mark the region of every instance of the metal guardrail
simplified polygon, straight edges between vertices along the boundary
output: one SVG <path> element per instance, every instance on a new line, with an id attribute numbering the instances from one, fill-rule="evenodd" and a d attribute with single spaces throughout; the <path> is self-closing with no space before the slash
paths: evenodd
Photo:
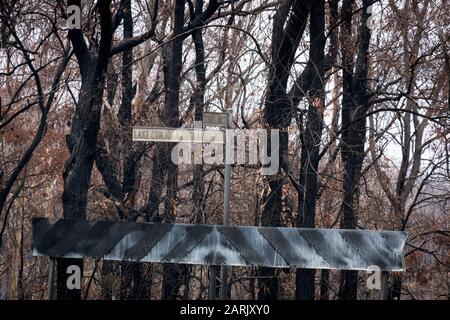
<path id="1" fill-rule="evenodd" d="M 404 260 L 403 251 L 407 233 L 398 231 L 377 231 L 330 229 L 312 229 L 290 228 L 199 225 L 123 222 L 76 220 L 54 220 L 37 218 L 33 220 L 33 239 L 32 244 L 33 256 L 43 256 L 77 258 L 101 258 L 109 260 L 193 264 L 241 266 L 257 266 L 287 268 L 293 267 L 299 268 L 362 270 L 374 270 L 374 266 L 383 271 L 404 271 Z"/>

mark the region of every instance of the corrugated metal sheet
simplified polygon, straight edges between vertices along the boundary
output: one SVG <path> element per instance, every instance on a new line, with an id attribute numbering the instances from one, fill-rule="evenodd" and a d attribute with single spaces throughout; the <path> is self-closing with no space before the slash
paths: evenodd
<path id="1" fill-rule="evenodd" d="M 403 250 L 407 233 L 394 231 L 374 231 L 327 229 L 277 228 L 231 226 L 146 223 L 75 220 L 64 220 L 33 219 L 33 256 L 44 256 L 76 258 L 90 257 L 112 260 L 170 263 L 243 266 L 288 267 L 324 269 L 372 270 L 375 266 L 384 271 L 404 271 Z"/>

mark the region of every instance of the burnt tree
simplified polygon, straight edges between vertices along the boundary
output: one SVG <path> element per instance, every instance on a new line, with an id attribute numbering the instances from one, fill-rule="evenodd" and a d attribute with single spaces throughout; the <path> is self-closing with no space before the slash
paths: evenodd
<path id="1" fill-rule="evenodd" d="M 325 105 L 325 92 L 324 88 L 325 78 L 325 4 L 325 0 L 317 0 L 311 8 L 310 21 L 310 41 L 309 60 L 307 68 L 307 73 L 309 89 L 306 95 L 309 105 L 307 116 L 307 121 L 304 131 L 301 135 L 302 139 L 301 160 L 300 166 L 298 202 L 299 202 L 297 224 L 298 227 L 309 228 L 315 228 L 315 212 L 318 189 L 318 169 L 320 158 L 319 151 L 323 126 L 323 116 Z M 296 298 L 313 300 L 315 293 L 315 269 L 299 269 L 296 274 Z"/>
<path id="2" fill-rule="evenodd" d="M 292 117 L 291 105 L 287 91 L 287 86 L 291 68 L 293 64 L 296 52 L 305 29 L 311 5 L 310 0 L 282 1 L 275 13 L 273 25 L 271 55 L 271 63 L 269 67 L 268 90 L 265 102 L 264 116 L 267 128 L 280 130 L 280 144 L 276 146 L 269 142 L 269 151 L 272 152 L 272 148 L 279 148 L 279 160 L 280 168 L 278 173 L 267 178 L 269 189 L 261 221 L 263 226 L 281 226 L 282 197 L 284 181 L 282 170 L 287 168 L 288 133 L 286 129 L 290 125 Z M 274 275 L 274 269 L 260 268 L 259 273 L 261 277 L 259 282 L 258 299 L 262 300 L 269 299 L 276 299 L 278 295 L 278 280 Z"/>
<path id="3" fill-rule="evenodd" d="M 66 140 L 70 155 L 65 164 L 63 173 L 64 185 L 64 190 L 62 198 L 65 219 L 84 219 L 86 215 L 86 208 L 87 196 L 93 164 L 95 157 L 97 136 L 100 123 L 100 116 L 105 72 L 109 60 L 112 38 L 112 20 L 110 6 L 110 1 L 99 1 L 97 7 L 100 18 L 101 32 L 99 47 L 95 51 L 89 50 L 81 30 L 75 29 L 69 29 L 69 38 L 78 61 L 81 77 L 81 87 L 78 104 L 72 119 L 71 131 Z M 80 299 L 81 290 L 69 289 L 66 284 L 68 279 L 67 268 L 71 265 L 77 265 L 83 273 L 83 264 L 82 259 L 57 259 L 57 299 Z M 81 8 L 81 1 L 69 0 L 68 5 L 75 5 Z"/>
<path id="4" fill-rule="evenodd" d="M 374 2 L 370 0 L 363 0 L 362 15 L 360 22 L 357 56 L 355 64 L 351 50 L 352 21 L 355 15 L 352 11 L 354 0 L 343 0 L 341 16 L 342 21 L 341 30 L 341 53 L 343 72 L 342 124 L 341 156 L 344 168 L 343 197 L 341 208 L 340 227 L 344 229 L 356 229 L 358 220 L 358 206 L 359 190 L 358 185 L 361 174 L 364 156 L 364 148 L 366 137 L 366 116 L 369 109 L 368 76 L 369 49 L 371 34 L 368 24 L 370 15 L 367 9 Z M 358 271 L 347 270 L 341 272 L 339 298 L 343 300 L 355 300 L 357 296 L 357 285 Z"/>
<path id="5" fill-rule="evenodd" d="M 63 173 L 64 187 L 62 199 L 65 219 L 86 219 L 86 210 L 87 196 L 90 183 L 92 169 L 97 152 L 97 139 L 100 125 L 102 101 L 107 67 L 111 56 L 125 51 L 140 44 L 153 36 L 156 24 L 149 31 L 135 37 L 129 38 L 112 45 L 113 34 L 121 22 L 122 18 L 123 1 L 117 13 L 113 16 L 111 9 L 111 0 L 99 0 L 94 8 L 99 17 L 100 31 L 97 39 L 90 39 L 95 45 L 88 47 L 84 32 L 80 29 L 69 29 L 68 36 L 77 59 L 81 77 L 81 88 L 72 122 L 71 131 L 66 140 L 70 155 L 65 164 Z M 68 277 L 67 268 L 71 265 L 76 265 L 83 272 L 83 261 L 79 259 L 57 259 L 57 299 L 80 299 L 81 290 L 74 289 L 70 290 L 66 285 Z M 81 7 L 81 0 L 68 0 L 67 5 Z"/>

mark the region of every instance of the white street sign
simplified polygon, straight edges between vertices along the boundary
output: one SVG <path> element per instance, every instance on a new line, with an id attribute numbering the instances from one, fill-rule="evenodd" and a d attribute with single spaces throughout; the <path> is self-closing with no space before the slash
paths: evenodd
<path id="1" fill-rule="evenodd" d="M 182 142 L 191 143 L 213 143 L 224 144 L 224 132 L 217 130 L 208 130 L 185 128 L 161 128 L 139 127 L 133 127 L 133 132 L 132 141 L 146 141 L 161 142 L 178 143 Z"/>

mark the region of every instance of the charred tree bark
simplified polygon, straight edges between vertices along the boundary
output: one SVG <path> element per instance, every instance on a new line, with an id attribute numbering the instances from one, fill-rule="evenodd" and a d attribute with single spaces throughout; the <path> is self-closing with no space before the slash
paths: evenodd
<path id="1" fill-rule="evenodd" d="M 122 76 L 121 80 L 122 94 L 122 99 L 118 116 L 122 131 L 122 152 L 123 156 L 122 171 L 122 193 L 123 197 L 121 200 L 126 210 L 124 219 L 127 219 L 130 214 L 130 210 L 134 205 L 134 196 L 136 191 L 137 155 L 133 147 L 132 139 L 130 134 L 132 126 L 132 100 L 134 95 L 133 88 L 132 66 L 133 62 L 133 47 L 126 49 L 122 54 Z M 149 267 L 141 263 L 136 263 L 122 262 L 120 265 L 121 278 L 120 293 L 120 298 L 126 300 L 136 300 L 149 299 L 152 279 L 150 274 L 146 274 L 145 270 Z M 123 17 L 123 39 L 131 39 L 133 36 L 133 22 L 131 0 L 124 0 L 122 3 L 123 9 L 122 13 Z"/>
<path id="2" fill-rule="evenodd" d="M 108 189 L 108 197 L 112 196 L 113 200 L 118 204 L 120 219 L 127 219 L 135 218 L 140 210 L 135 210 L 135 195 L 137 190 L 139 162 L 146 148 L 134 147 L 130 134 L 132 123 L 132 100 L 135 94 L 133 86 L 132 68 L 133 62 L 133 48 L 152 37 L 156 31 L 159 0 L 152 1 L 149 5 L 152 9 L 150 29 L 138 36 L 133 36 L 133 21 L 131 0 L 122 0 L 114 17 L 113 30 L 116 30 L 123 20 L 123 40 L 118 42 L 110 51 L 110 56 L 122 53 L 121 85 L 122 91 L 122 97 L 118 115 L 121 131 L 121 135 L 114 141 L 122 147 L 119 165 L 114 162 L 118 160 L 113 158 L 107 153 L 105 143 L 100 139 L 97 144 L 96 164 Z M 102 296 L 109 299 L 114 295 L 123 299 L 150 299 L 151 279 L 151 266 L 138 263 L 121 263 L 105 261 L 102 267 L 102 277 L 106 281 L 102 281 Z M 114 96 L 116 91 L 118 75 L 114 73 L 108 84 L 108 102 L 112 107 Z M 117 282 L 110 283 L 111 279 L 119 278 L 120 286 Z M 149 204 L 143 210 L 147 212 Z M 121 174 L 118 168 L 121 164 Z M 117 288 L 116 292 L 110 292 Z"/>
<path id="3" fill-rule="evenodd" d="M 319 151 L 323 126 L 323 116 L 325 105 L 325 92 L 324 88 L 325 74 L 325 18 L 325 0 L 317 0 L 311 8 L 310 29 L 310 55 L 308 67 L 308 82 L 311 84 L 307 97 L 309 101 L 309 106 L 307 116 L 307 122 L 303 135 L 299 181 L 301 190 L 298 194 L 299 208 L 297 223 L 297 227 L 310 228 L 315 228 L 315 214 L 318 186 L 318 167 L 320 159 L 319 155 Z M 313 300 L 315 296 L 315 269 L 298 269 L 296 276 L 296 298 L 303 300 Z"/>
<path id="4" fill-rule="evenodd" d="M 164 84 L 166 92 L 164 107 L 164 122 L 170 127 L 180 127 L 179 112 L 179 104 L 182 63 L 183 41 L 183 37 L 179 36 L 183 31 L 185 0 L 175 0 L 174 19 L 173 40 L 163 48 L 164 56 Z M 173 145 L 170 143 L 169 148 L 164 149 L 166 153 L 164 157 L 168 160 L 165 164 L 167 171 L 167 187 L 165 204 L 164 209 L 164 219 L 167 221 L 175 221 L 176 196 L 178 189 L 178 166 L 170 159 L 170 155 Z M 166 300 L 175 300 L 178 296 L 178 292 L 184 278 L 182 272 L 183 266 L 177 266 L 168 264 L 163 266 L 163 285 L 162 298 Z"/>
<path id="5" fill-rule="evenodd" d="M 133 62 L 133 48 L 129 48 L 123 52 L 122 57 L 122 101 L 119 110 L 119 121 L 122 127 L 123 147 L 122 186 L 124 197 L 130 197 L 130 202 L 135 192 L 136 170 L 136 160 L 134 156 L 133 143 L 130 135 L 132 123 L 132 100 L 134 95 L 133 88 L 132 66 Z M 124 0 L 123 21 L 123 39 L 129 39 L 133 37 L 133 22 L 131 0 Z"/>
<path id="6" fill-rule="evenodd" d="M 203 116 L 204 100 L 206 81 L 206 76 L 205 57 L 202 31 L 197 29 L 192 32 L 192 36 L 195 47 L 196 58 L 195 61 L 195 68 L 197 81 L 192 98 L 192 102 L 194 106 L 194 118 L 196 122 L 202 121 Z M 193 194 L 194 215 L 196 223 L 205 223 L 204 218 L 204 173 L 202 164 L 194 164 L 193 181 L 194 179 Z M 197 2 L 201 4 L 201 1 Z"/>
<path id="7" fill-rule="evenodd" d="M 204 99 L 206 87 L 206 78 L 205 51 L 202 32 L 201 28 L 192 31 L 192 38 L 195 49 L 195 63 L 196 83 L 190 104 L 193 104 L 194 116 L 194 126 L 197 126 L 198 123 L 202 123 L 204 108 Z M 205 190 L 204 185 L 204 179 L 205 175 L 203 165 L 201 164 L 197 164 L 194 160 L 193 171 L 193 192 L 192 196 L 194 221 L 199 224 L 206 223 L 204 214 L 205 210 L 204 194 Z M 190 279 L 188 275 L 190 275 L 190 267 L 186 266 L 186 280 L 184 297 L 189 298 L 189 287 Z M 195 12 L 191 12 L 191 19 L 203 10 L 203 1 L 202 0 L 196 2 Z M 203 146 L 199 145 L 200 149 Z"/>
<path id="8" fill-rule="evenodd" d="M 320 291 L 320 300 L 329 300 L 330 284 L 330 270 L 326 269 L 322 269 L 324 270 L 321 270 L 321 274 Z"/>
<path id="9" fill-rule="evenodd" d="M 190 22 L 188 29 L 184 29 L 184 14 L 185 0 L 175 0 L 173 40 L 166 45 L 163 49 L 164 69 L 164 85 L 166 90 L 166 94 L 164 106 L 164 120 L 167 125 L 171 127 L 180 127 L 179 111 L 178 107 L 179 101 L 182 64 L 182 52 L 183 40 L 192 32 L 197 28 L 205 24 L 207 20 L 218 8 L 219 4 L 216 0 L 210 1 L 205 10 L 201 12 L 202 6 L 202 1 L 197 2 L 197 11 L 194 18 Z M 164 210 L 164 218 L 170 221 L 174 221 L 175 217 L 176 199 L 178 188 L 178 166 L 173 163 L 170 158 L 170 154 L 173 147 L 171 144 L 166 144 L 159 155 L 167 160 L 164 162 L 159 162 L 167 169 L 167 189 Z M 162 299 L 175 299 L 179 296 L 178 292 L 180 287 L 187 277 L 183 274 L 189 269 L 185 266 L 164 265 L 164 271 Z"/>
<path id="10" fill-rule="evenodd" d="M 145 215 L 146 221 L 151 222 L 161 221 L 161 217 L 159 215 L 159 207 L 161 199 L 162 192 L 165 185 L 165 178 L 167 170 L 167 162 L 170 161 L 170 149 L 167 144 L 156 144 L 155 147 L 152 169 L 149 194 L 147 204 L 145 208 Z"/>
<path id="11" fill-rule="evenodd" d="M 101 269 L 100 286 L 101 300 L 116 300 L 117 296 L 116 287 L 118 287 L 116 282 L 118 277 L 120 276 L 119 268 L 119 264 L 115 261 L 110 261 L 104 260 L 102 263 Z"/>
<path id="12" fill-rule="evenodd" d="M 358 186 L 364 157 L 364 148 L 366 137 L 366 115 L 369 108 L 369 96 L 367 91 L 368 75 L 368 55 L 371 33 L 367 23 L 369 16 L 367 9 L 373 1 L 369 0 L 363 0 L 363 16 L 361 21 L 359 45 L 356 63 L 353 72 L 353 59 L 349 51 L 348 42 L 342 39 L 350 39 L 352 23 L 352 0 L 344 0 L 342 14 L 345 19 L 342 26 L 341 42 L 341 48 L 343 71 L 342 129 L 341 155 L 344 168 L 343 197 L 341 208 L 341 214 L 340 227 L 344 229 L 357 229 L 358 214 L 359 190 Z M 357 300 L 357 271 L 341 271 L 341 276 L 339 292 L 339 298 L 343 300 Z"/>
<path id="13" fill-rule="evenodd" d="M 280 169 L 287 169 L 286 158 L 288 147 L 288 134 L 286 130 L 292 119 L 291 105 L 287 92 L 287 84 L 294 57 L 305 28 L 310 9 L 310 2 L 306 0 L 298 0 L 296 1 L 284 1 L 279 5 L 274 18 L 272 37 L 271 59 L 272 63 L 270 67 L 268 91 L 265 103 L 265 120 L 269 129 L 281 129 L 279 146 L 273 144 L 269 141 L 269 149 L 271 153 L 273 148 L 279 148 L 279 160 L 280 168 L 278 174 L 267 178 L 269 191 L 261 221 L 264 226 L 281 226 L 282 197 L 284 180 Z M 261 277 L 258 290 L 258 299 L 262 300 L 278 298 L 278 280 L 274 275 L 274 269 L 262 268 L 258 271 Z"/>
<path id="14" fill-rule="evenodd" d="M 78 104 L 73 117 L 71 131 L 66 138 L 70 154 L 65 164 L 63 173 L 64 185 L 64 190 L 62 198 L 64 217 L 68 219 L 86 219 L 86 211 L 87 196 L 96 150 L 96 145 L 100 122 L 100 115 L 105 74 L 109 59 L 112 39 L 112 23 L 110 7 L 110 1 L 98 1 L 98 11 L 100 16 L 101 38 L 98 52 L 90 52 L 86 44 L 81 30 L 73 29 L 69 30 L 69 37 L 79 65 L 82 81 Z M 68 288 L 67 284 L 70 274 L 67 273 L 67 268 L 72 265 L 78 267 L 81 271 L 81 276 L 83 269 L 83 259 L 57 259 L 57 300 L 81 299 L 81 290 Z M 80 1 L 74 0 L 69 0 L 67 5 L 75 5 L 81 7 Z"/>

